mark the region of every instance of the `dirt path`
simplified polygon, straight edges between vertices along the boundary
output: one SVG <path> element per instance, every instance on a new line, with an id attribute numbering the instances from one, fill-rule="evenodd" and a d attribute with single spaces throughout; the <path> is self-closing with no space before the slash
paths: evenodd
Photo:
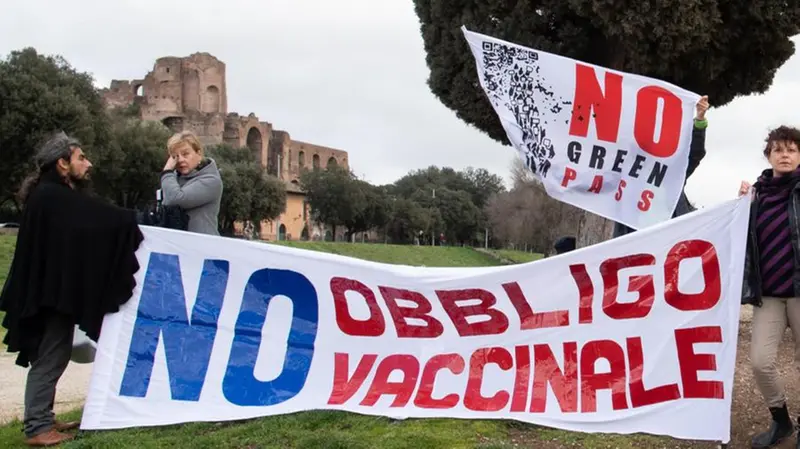
<path id="1" fill-rule="evenodd" d="M 769 414 L 754 383 L 749 361 L 751 330 L 750 322 L 751 312 L 751 306 L 742 308 L 742 322 L 740 326 L 739 341 L 737 351 L 737 364 L 734 387 L 734 396 L 732 410 L 732 433 L 731 448 L 749 448 L 751 435 L 766 429 L 770 421 Z M 794 343 L 791 334 L 787 329 L 780 349 L 778 366 L 786 386 L 790 412 L 794 420 L 800 415 L 800 376 L 793 362 L 793 353 Z M 792 438 L 778 447 L 782 449 L 795 449 L 795 439 Z"/>
<path id="2" fill-rule="evenodd" d="M 732 439 L 730 448 L 750 448 L 749 440 L 753 434 L 767 428 L 769 424 L 769 415 L 754 384 L 749 363 L 750 335 L 751 331 L 750 322 L 752 314 L 749 306 L 742 309 L 742 321 L 740 326 L 732 417 Z M 22 417 L 24 385 L 27 371 L 14 364 L 14 356 L 4 352 L 0 354 L 0 425 Z M 60 381 L 56 401 L 56 411 L 60 412 L 75 409 L 83 404 L 88 386 L 92 365 L 79 365 L 71 363 L 67 371 Z M 787 393 L 790 400 L 790 410 L 794 419 L 800 414 L 800 377 L 792 364 L 793 354 L 793 344 L 791 333 L 787 331 L 779 355 L 779 367 L 787 386 Z M 713 448 L 717 445 L 705 443 L 692 443 L 675 441 L 668 447 L 685 448 Z M 779 449 L 794 449 L 795 440 L 792 438 Z M 559 443 L 555 445 L 544 445 L 548 448 L 564 448 L 573 446 Z M 521 447 L 525 447 L 525 438 L 521 438 Z M 536 446 L 544 449 L 540 440 Z"/>
<path id="3" fill-rule="evenodd" d="M 3 347 L 0 353 L 0 425 L 9 423 L 15 419 L 22 419 L 23 411 L 24 387 L 28 370 L 20 367 L 14 363 L 16 354 L 8 354 Z M 81 407 L 85 400 L 92 368 L 92 364 L 80 364 L 70 363 L 58 386 L 55 405 L 56 413 L 66 412 Z"/>

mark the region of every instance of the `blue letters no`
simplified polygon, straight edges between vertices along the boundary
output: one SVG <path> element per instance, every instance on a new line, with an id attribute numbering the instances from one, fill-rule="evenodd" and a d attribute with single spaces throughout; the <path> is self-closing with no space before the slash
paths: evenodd
<path id="1" fill-rule="evenodd" d="M 318 321 L 318 298 L 313 284 L 302 274 L 293 271 L 283 270 L 264 269 L 254 272 L 246 286 L 241 309 L 235 328 L 235 334 L 222 391 L 229 402 L 242 406 L 266 406 L 278 404 L 290 399 L 299 393 L 305 384 L 313 357 Z M 254 373 L 267 311 L 272 299 L 279 294 L 287 297 L 293 302 L 293 316 L 287 344 L 287 351 L 281 373 L 275 380 L 263 382 L 255 378 Z"/>
<path id="2" fill-rule="evenodd" d="M 163 336 L 172 400 L 198 401 L 206 376 L 210 356 L 217 330 L 217 324 L 228 280 L 229 262 L 224 260 L 205 260 L 190 323 L 187 317 L 186 302 L 178 256 L 155 253 L 151 254 L 143 285 L 126 366 L 120 390 L 121 396 L 142 397 L 146 396 L 153 368 L 155 352 L 159 339 Z"/>

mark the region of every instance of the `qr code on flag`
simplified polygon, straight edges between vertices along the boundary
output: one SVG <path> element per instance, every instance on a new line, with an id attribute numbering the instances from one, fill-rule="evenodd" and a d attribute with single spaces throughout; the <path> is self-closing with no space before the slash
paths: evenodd
<path id="1" fill-rule="evenodd" d="M 531 171 L 545 177 L 550 167 L 550 161 L 555 155 L 554 145 L 547 133 L 547 125 L 558 119 L 561 112 L 566 110 L 563 105 L 572 104 L 559 97 L 540 75 L 539 55 L 535 51 L 495 42 L 482 41 L 483 80 L 486 92 L 495 108 L 504 108 L 512 112 L 518 125 L 522 131 L 523 151 L 526 164 Z"/>

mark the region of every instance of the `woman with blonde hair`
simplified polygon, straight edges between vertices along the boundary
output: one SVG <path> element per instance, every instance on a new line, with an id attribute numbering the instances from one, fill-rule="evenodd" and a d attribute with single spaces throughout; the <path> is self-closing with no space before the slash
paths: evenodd
<path id="1" fill-rule="evenodd" d="M 189 131 L 183 131 L 172 136 L 168 141 L 167 145 L 169 156 L 161 175 L 162 204 L 166 207 L 180 207 L 188 216 L 188 231 L 219 236 L 218 217 L 223 189 L 223 185 L 218 167 L 214 159 L 204 156 L 204 149 L 196 135 Z"/>

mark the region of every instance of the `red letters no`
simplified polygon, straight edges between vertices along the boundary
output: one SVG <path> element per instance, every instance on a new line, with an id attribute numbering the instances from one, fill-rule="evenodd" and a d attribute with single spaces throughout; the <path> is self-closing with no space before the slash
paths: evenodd
<path id="1" fill-rule="evenodd" d="M 655 289 L 652 275 L 634 275 L 629 278 L 628 292 L 638 292 L 638 299 L 632 303 L 618 303 L 618 296 L 619 272 L 623 269 L 635 267 L 651 266 L 655 264 L 655 257 L 649 254 L 638 254 L 605 260 L 599 268 L 604 282 L 603 309 L 608 317 L 619 320 L 623 319 L 642 318 L 648 315 L 653 306 L 655 295 Z"/>
<path id="2" fill-rule="evenodd" d="M 718 303 L 721 297 L 721 269 L 715 247 L 710 242 L 701 240 L 687 240 L 677 244 L 669 251 L 664 265 L 665 287 L 665 301 L 674 308 L 683 311 L 696 311 L 712 309 Z M 679 291 L 679 270 L 681 261 L 697 257 L 701 259 L 704 282 L 704 288 L 702 292 L 694 294 L 685 294 Z"/>
<path id="3" fill-rule="evenodd" d="M 596 135 L 599 140 L 616 143 L 620 122 L 622 103 L 622 76 L 609 71 L 605 72 L 604 92 L 600 85 L 594 68 L 578 63 L 576 67 L 576 82 L 572 116 L 570 124 L 569 134 L 574 136 L 587 137 L 590 121 L 594 121 L 596 125 Z"/>
<path id="4" fill-rule="evenodd" d="M 677 151 L 681 133 L 683 107 L 681 99 L 667 89 L 654 86 L 650 86 L 640 89 L 637 95 L 637 102 L 634 129 L 634 136 L 640 148 L 644 151 L 656 157 L 666 158 L 672 156 Z M 658 107 L 659 99 L 663 100 L 663 110 L 661 116 L 661 124 L 660 135 L 657 140 L 654 136 L 658 119 Z"/>

